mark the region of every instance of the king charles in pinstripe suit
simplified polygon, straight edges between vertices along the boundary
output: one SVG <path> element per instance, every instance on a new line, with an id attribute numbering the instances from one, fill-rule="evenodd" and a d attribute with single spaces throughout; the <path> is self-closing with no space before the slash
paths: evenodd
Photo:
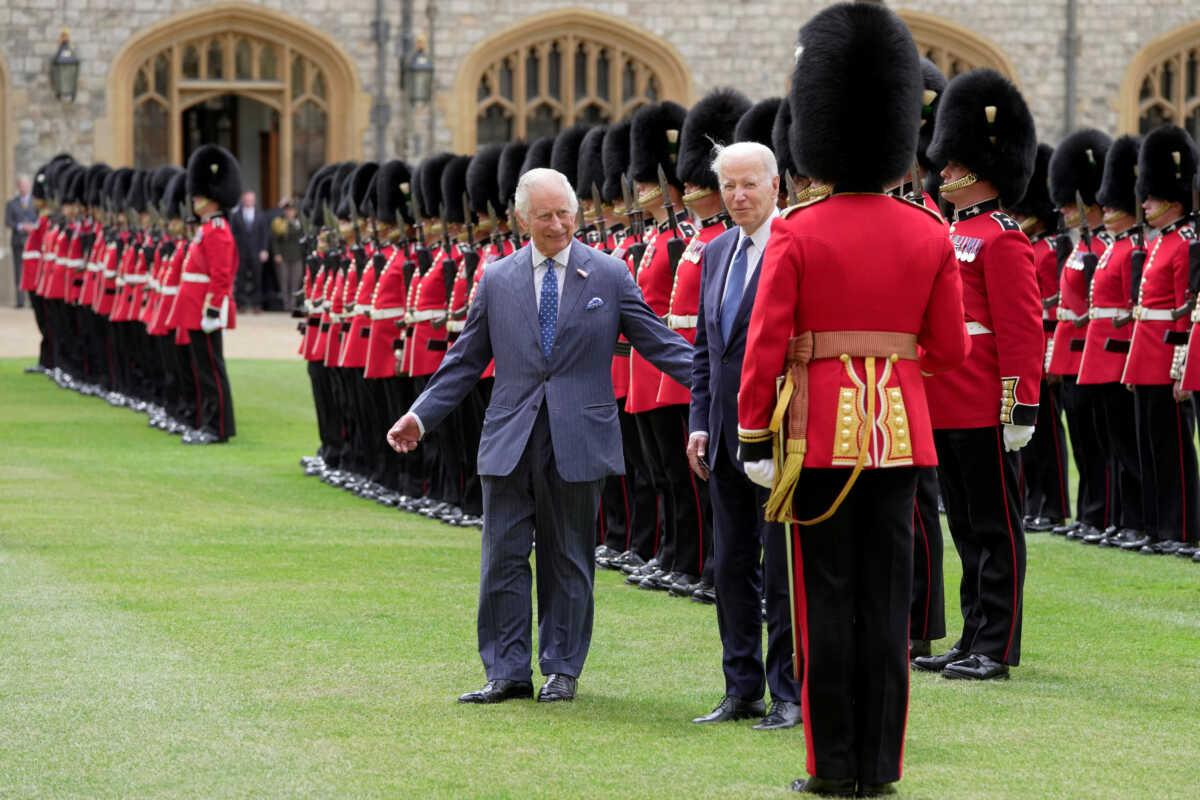
<path id="1" fill-rule="evenodd" d="M 422 394 L 387 435 L 392 447 L 405 453 L 458 404 L 494 357 L 495 387 L 484 420 L 478 458 L 484 512 L 477 642 L 488 680 L 483 689 L 462 695 L 460 702 L 494 702 L 531 695 L 530 554 L 536 530 L 540 670 L 548 677 L 538 696 L 540 701 L 571 700 L 589 648 L 593 616 L 594 528 L 603 479 L 625 471 L 611 375 L 612 350 L 621 333 L 658 367 L 682 383 L 690 382 L 692 351 L 688 341 L 668 329 L 645 303 L 623 262 L 572 241 L 577 199 L 565 177 L 553 170 L 535 169 L 523 175 L 517 191 L 517 214 L 532 236 L 531 244 L 491 265 L 480 284 L 463 332 Z"/>

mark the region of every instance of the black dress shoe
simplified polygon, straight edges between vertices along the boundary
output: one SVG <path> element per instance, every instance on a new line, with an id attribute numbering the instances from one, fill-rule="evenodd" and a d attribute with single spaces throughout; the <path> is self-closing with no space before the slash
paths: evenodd
<path id="1" fill-rule="evenodd" d="M 710 713 L 692 720 L 693 723 L 702 724 L 732 721 L 756 717 L 763 717 L 766 713 L 766 707 L 762 699 L 752 701 L 731 695 L 726 695 L 714 710 Z"/>
<path id="2" fill-rule="evenodd" d="M 909 661 L 911 661 L 916 658 L 924 658 L 931 656 L 931 642 L 928 640 L 922 640 L 910 639 Z"/>
<path id="3" fill-rule="evenodd" d="M 1183 545 L 1175 550 L 1174 555 L 1181 558 L 1191 559 L 1197 552 L 1200 552 L 1200 548 L 1198 548 L 1194 545 Z"/>
<path id="4" fill-rule="evenodd" d="M 610 560 L 610 567 L 624 572 L 626 567 L 629 567 L 631 571 L 643 565 L 646 562 L 637 553 L 631 550 L 627 550 Z"/>
<path id="5" fill-rule="evenodd" d="M 489 680 L 482 689 L 461 695 L 458 699 L 458 703 L 490 704 L 518 698 L 531 698 L 533 694 L 532 683 L 527 681 L 515 681 L 503 679 Z"/>
<path id="6" fill-rule="evenodd" d="M 1089 524 L 1081 523 L 1066 534 L 1066 538 L 1070 540 L 1082 540 L 1086 537 L 1094 535 L 1102 535 L 1096 527 Z"/>
<path id="7" fill-rule="evenodd" d="M 594 556 L 597 566 L 604 568 L 609 568 L 611 560 L 621 555 L 618 551 L 605 545 L 600 545 L 595 548 Z"/>
<path id="8" fill-rule="evenodd" d="M 797 702 L 777 700 L 772 703 L 770 710 L 761 722 L 751 727 L 755 730 L 774 730 L 792 728 L 801 723 L 801 704 Z"/>
<path id="9" fill-rule="evenodd" d="M 941 672 L 950 664 L 963 659 L 968 655 L 965 651 L 955 648 L 951 648 L 943 654 L 925 657 L 919 657 L 912 660 L 912 667 L 918 671 Z"/>
<path id="10" fill-rule="evenodd" d="M 1024 527 L 1027 532 L 1046 532 L 1051 531 L 1056 526 L 1061 524 L 1061 520 L 1051 518 L 1044 516 L 1036 516 L 1029 519 Z"/>
<path id="11" fill-rule="evenodd" d="M 676 597 L 690 597 L 700 584 L 700 577 L 695 575 L 690 575 L 679 572 L 679 578 L 667 587 L 668 595 Z"/>
<path id="12" fill-rule="evenodd" d="M 896 794 L 895 783 L 860 783 L 857 790 L 856 797 L 862 798 L 892 795 Z"/>
<path id="13" fill-rule="evenodd" d="M 576 678 L 567 674 L 553 673 L 547 676 L 546 682 L 538 692 L 538 702 L 570 701 L 574 699 L 576 690 Z"/>
<path id="14" fill-rule="evenodd" d="M 1195 563 L 1200 563 L 1200 551 L 1199 551 L 1193 555 L 1192 560 Z"/>
<path id="15" fill-rule="evenodd" d="M 640 565 L 635 567 L 631 565 L 624 566 L 621 571 L 628 576 L 626 582 L 630 584 L 637 584 L 646 576 L 658 570 L 659 566 L 659 561 L 656 557 L 649 560 Z"/>
<path id="16" fill-rule="evenodd" d="M 1079 526 L 1080 522 L 1074 522 L 1057 525 L 1051 528 L 1051 534 L 1066 536 Z"/>
<path id="17" fill-rule="evenodd" d="M 1105 540 L 1116 533 L 1116 528 L 1111 528 L 1104 531 L 1097 531 L 1085 535 L 1081 537 L 1083 543 L 1086 544 L 1096 545 Z"/>
<path id="18" fill-rule="evenodd" d="M 1161 540 L 1149 546 L 1153 549 L 1153 554 L 1160 555 L 1167 555 L 1174 554 L 1179 548 L 1183 547 L 1183 543 L 1175 540 Z M 1144 547 L 1141 554 L 1147 554 Z"/>
<path id="19" fill-rule="evenodd" d="M 982 654 L 972 654 L 961 660 L 954 662 L 946 666 L 943 671 L 943 677 L 949 679 L 984 680 L 1009 679 L 1009 666 Z"/>
<path id="20" fill-rule="evenodd" d="M 822 796 L 845 797 L 853 797 L 856 789 L 856 780 L 852 778 L 840 779 L 824 779 L 813 776 L 806 779 L 798 779 L 792 782 L 790 788 L 794 791 Z"/>
<path id="21" fill-rule="evenodd" d="M 702 579 L 700 583 L 691 595 L 692 602 L 707 604 L 716 604 L 716 594 L 715 587 L 712 583 L 706 582 Z"/>
<path id="22" fill-rule="evenodd" d="M 666 591 L 667 588 L 678 579 L 680 573 L 658 570 L 643 578 L 638 584 L 638 588 L 643 590 L 660 591 Z"/>
<path id="23" fill-rule="evenodd" d="M 1137 552 L 1147 545 L 1151 544 L 1153 541 L 1149 536 L 1144 534 L 1133 539 L 1128 540 L 1119 545 L 1120 549 L 1124 551 L 1132 551 Z"/>

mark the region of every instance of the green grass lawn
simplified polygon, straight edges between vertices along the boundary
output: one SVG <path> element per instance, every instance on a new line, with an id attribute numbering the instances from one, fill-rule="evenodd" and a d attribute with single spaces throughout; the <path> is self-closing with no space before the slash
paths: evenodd
<path id="1" fill-rule="evenodd" d="M 802 731 L 759 733 L 747 722 L 700 728 L 687 720 L 715 706 L 723 691 L 714 609 L 631 589 L 610 571 L 598 574 L 596 631 L 577 700 L 569 705 L 512 702 L 493 707 L 459 706 L 454 698 L 484 681 L 475 646 L 479 532 L 448 527 L 377 506 L 303 476 L 297 460 L 315 447 L 315 424 L 302 363 L 231 361 L 239 434 L 229 447 L 192 448 L 146 425 L 146 417 L 59 389 L 43 377 L 20 374 L 24 359 L 0 362 L 0 797 L 784 798 L 805 764 Z M 1200 565 L 1169 557 L 1143 557 L 1030 536 L 1023 661 L 1010 682 L 976 685 L 913 674 L 902 796 L 918 798 L 1192 798 L 1200 796 Z M 956 635 L 958 560 L 947 540 L 948 619 Z"/>

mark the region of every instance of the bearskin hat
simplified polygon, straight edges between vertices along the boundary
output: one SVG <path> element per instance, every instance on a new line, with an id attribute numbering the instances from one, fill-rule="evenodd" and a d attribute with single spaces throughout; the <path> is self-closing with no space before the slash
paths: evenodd
<path id="1" fill-rule="evenodd" d="M 151 171 L 147 187 L 148 193 L 148 201 L 159 209 L 163 208 L 164 197 L 168 183 L 178 174 L 183 173 L 182 169 L 174 165 L 163 165 Z"/>
<path id="2" fill-rule="evenodd" d="M 306 187 L 300 203 L 300 213 L 308 218 L 313 219 L 320 209 L 316 207 L 315 198 L 316 188 L 324 178 L 334 173 L 339 165 L 338 163 L 324 164 L 311 176 Z"/>
<path id="3" fill-rule="evenodd" d="M 222 209 L 233 208 L 242 192 L 242 183 L 239 164 L 229 151 L 217 145 L 207 144 L 199 147 L 189 157 L 187 167 L 187 180 L 188 194 L 193 197 L 204 197 L 214 201 Z"/>
<path id="4" fill-rule="evenodd" d="M 1105 159 L 1102 182 L 1096 194 L 1096 202 L 1103 206 L 1119 210 L 1136 217 L 1138 203 L 1135 188 L 1138 171 L 1138 160 L 1142 137 L 1131 135 L 1124 135 L 1117 138 L 1109 148 Z"/>
<path id="5" fill-rule="evenodd" d="M 780 97 L 772 97 L 760 101 L 751 106 L 740 118 L 735 128 L 734 139 L 739 142 L 746 141 L 758 142 L 768 147 L 772 147 L 772 132 L 779 107 L 782 101 Z"/>
<path id="6" fill-rule="evenodd" d="M 879 191 L 907 172 L 913 161 L 917 145 L 922 95 L 919 55 L 907 27 L 894 12 L 874 4 L 842 3 L 819 12 L 802 27 L 798 36 L 798 54 L 788 98 L 793 121 L 790 132 L 792 158 L 797 168 L 805 174 L 848 191 Z"/>
<path id="7" fill-rule="evenodd" d="M 736 126 L 743 115 L 752 105 L 750 100 L 739 90 L 717 88 L 698 101 L 687 113 L 680 134 L 676 172 L 681 182 L 713 190 L 717 189 L 717 177 L 711 168 L 714 146 L 733 143 Z"/>
<path id="8" fill-rule="evenodd" d="M 1019 200 L 1023 195 L 1033 169 L 1037 147 L 1036 132 L 1032 116 L 1021 94 L 1008 79 L 991 69 L 979 68 L 960 74 L 950 81 L 941 99 L 927 156 L 934 163 L 958 162 L 980 178 L 993 184 L 999 192 L 1001 203 L 1007 206 Z"/>
<path id="9" fill-rule="evenodd" d="M 445 205 L 445 220 L 450 223 L 463 223 L 467 221 L 464 215 L 463 201 L 467 191 L 467 174 L 472 157 L 464 155 L 458 155 L 448 162 L 442 173 L 440 181 L 441 195 Z"/>
<path id="10" fill-rule="evenodd" d="M 364 205 L 369 198 L 368 193 L 378 167 L 377 162 L 369 161 L 356 164 L 347 178 L 343 181 L 340 195 L 337 200 L 336 216 L 341 219 L 348 219 L 365 216 Z"/>
<path id="11" fill-rule="evenodd" d="M 132 178 L 127 192 L 123 201 L 123 207 L 141 213 L 146 211 L 148 199 L 147 186 L 150 174 L 148 170 L 136 169 Z"/>
<path id="12" fill-rule="evenodd" d="M 504 143 L 493 143 L 481 147 L 470 161 L 466 176 L 467 192 L 471 209 L 476 215 L 485 216 L 489 213 L 489 206 L 496 215 L 503 214 L 504 205 L 501 201 L 499 185 L 499 168 L 502 154 L 505 148 Z"/>
<path id="13" fill-rule="evenodd" d="M 1085 128 L 1067 135 L 1056 147 L 1049 168 L 1051 198 L 1058 208 L 1076 203 L 1077 191 L 1087 206 L 1095 204 L 1097 191 L 1102 181 L 1105 159 L 1112 140 L 1104 132 L 1091 128 Z"/>
<path id="14" fill-rule="evenodd" d="M 74 159 L 66 154 L 58 154 L 44 168 L 45 179 L 43 189 L 45 198 L 61 198 L 65 187 L 62 184 L 62 179 L 65 174 L 75 163 Z"/>
<path id="15" fill-rule="evenodd" d="M 622 176 L 628 175 L 630 160 L 630 142 L 631 122 L 627 120 L 609 126 L 605 133 L 602 148 L 602 160 L 604 179 L 601 189 L 602 201 L 623 206 L 624 201 L 621 183 Z"/>
<path id="16" fill-rule="evenodd" d="M 86 202 L 86 195 L 87 168 L 81 164 L 73 164 L 64 172 L 62 202 L 66 203 L 79 204 Z"/>
<path id="17" fill-rule="evenodd" d="M 1054 226 L 1058 213 L 1056 204 L 1051 200 L 1049 170 L 1055 149 L 1044 143 L 1037 146 L 1034 168 L 1025 192 L 1021 200 L 1008 206 L 1009 210 L 1016 214 L 1037 218 L 1049 227 Z"/>
<path id="18" fill-rule="evenodd" d="M 578 172 L 579 152 L 583 141 L 592 126 L 581 122 L 560 132 L 555 138 L 552 148 L 549 167 L 563 174 L 578 194 L 582 194 L 578 182 Z"/>
<path id="19" fill-rule="evenodd" d="M 186 174 L 181 168 L 169 179 L 164 189 L 161 201 L 161 205 L 164 215 L 169 219 L 181 219 L 183 213 L 186 209 Z"/>
<path id="20" fill-rule="evenodd" d="M 632 180 L 639 182 L 658 183 L 658 167 L 663 168 L 667 181 L 681 191 L 683 187 L 676 170 L 679 135 L 687 113 L 683 107 L 671 101 L 663 101 L 640 108 L 632 117 L 630 135 L 630 167 Z"/>
<path id="21" fill-rule="evenodd" d="M 314 226 L 324 225 L 325 220 L 325 210 L 328 208 L 332 214 L 332 208 L 335 201 L 334 195 L 337 173 L 334 171 L 327 174 L 317 182 L 312 199 L 312 213 L 310 219 Z"/>
<path id="22" fill-rule="evenodd" d="M 376 197 L 375 202 L 377 217 L 381 222 L 396 223 L 398 218 L 409 225 L 414 222 L 412 207 L 412 176 L 408 165 L 399 159 L 386 162 L 380 167 L 376 176 L 375 189 Z"/>
<path id="23" fill-rule="evenodd" d="M 124 211 L 125 205 L 125 197 L 128 192 L 134 176 L 134 169 L 124 167 L 114 170 L 111 182 L 107 182 L 105 189 L 106 199 L 108 208 L 113 211 Z"/>
<path id="24" fill-rule="evenodd" d="M 349 220 L 349 205 L 344 200 L 349 189 L 351 178 L 358 165 L 357 161 L 347 161 L 339 164 L 334 173 L 328 201 L 329 208 L 339 220 Z"/>
<path id="25" fill-rule="evenodd" d="M 604 174 L 603 163 L 603 144 L 609 125 L 597 125 L 588 130 L 580 146 L 577 162 L 576 178 L 578 183 L 576 187 L 577 195 L 583 199 L 591 200 L 593 184 L 603 195 Z"/>
<path id="26" fill-rule="evenodd" d="M 1143 198 L 1151 196 L 1170 202 L 1180 202 L 1185 210 L 1191 210 L 1191 191 L 1197 171 L 1197 148 L 1190 135 L 1180 127 L 1172 125 L 1164 125 L 1148 133 L 1143 139 L 1139 153 L 1136 192 L 1138 196 Z"/>
<path id="27" fill-rule="evenodd" d="M 420 163 L 418 171 L 420 216 L 427 219 L 440 219 L 443 196 L 441 188 L 441 176 L 447 165 L 455 158 L 454 154 L 447 152 L 441 152 L 426 158 Z"/>
<path id="28" fill-rule="evenodd" d="M 771 148 L 775 155 L 780 176 L 790 174 L 795 178 L 804 178 L 809 177 L 798 170 L 791 152 L 791 129 L 794 124 L 791 113 L 790 102 L 781 101 L 777 104 L 777 108 L 770 132 L 770 141 L 765 145 Z"/>
<path id="29" fill-rule="evenodd" d="M 556 136 L 550 135 L 539 138 L 529 145 L 520 169 L 520 176 L 534 168 L 548 168 Z"/>
<path id="30" fill-rule="evenodd" d="M 98 207 L 102 205 L 101 189 L 105 180 L 112 171 L 108 164 L 98 163 L 88 167 L 86 180 L 84 201 L 87 206 Z"/>
<path id="31" fill-rule="evenodd" d="M 505 207 L 513 200 L 521 172 L 521 168 L 528 150 L 528 145 L 520 140 L 515 140 L 504 145 L 499 162 L 497 176 L 499 195 Z M 496 212 L 500 213 L 502 209 L 498 208 Z"/>
<path id="32" fill-rule="evenodd" d="M 939 172 L 944 165 L 930 160 L 927 153 L 936 125 L 936 113 L 948 82 L 944 75 L 933 62 L 923 56 L 920 60 L 920 65 L 923 87 L 921 118 L 918 141 L 917 156 L 918 163 L 927 172 Z"/>

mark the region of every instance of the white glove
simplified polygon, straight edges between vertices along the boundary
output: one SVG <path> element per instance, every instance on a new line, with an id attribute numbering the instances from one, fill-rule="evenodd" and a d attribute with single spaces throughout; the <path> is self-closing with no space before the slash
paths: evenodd
<path id="1" fill-rule="evenodd" d="M 219 317 L 210 317 L 206 315 L 201 318 L 201 329 L 204 333 L 209 334 L 221 328 L 222 324 Z"/>
<path id="2" fill-rule="evenodd" d="M 1003 435 L 1005 450 L 1009 452 L 1014 452 L 1019 450 L 1029 443 L 1035 431 L 1035 426 L 1028 426 L 1009 424 L 1003 424 Z"/>
<path id="3" fill-rule="evenodd" d="M 745 475 L 756 484 L 765 488 L 773 488 L 775 477 L 775 467 L 773 459 L 764 459 L 759 461 L 747 462 L 744 465 Z"/>

